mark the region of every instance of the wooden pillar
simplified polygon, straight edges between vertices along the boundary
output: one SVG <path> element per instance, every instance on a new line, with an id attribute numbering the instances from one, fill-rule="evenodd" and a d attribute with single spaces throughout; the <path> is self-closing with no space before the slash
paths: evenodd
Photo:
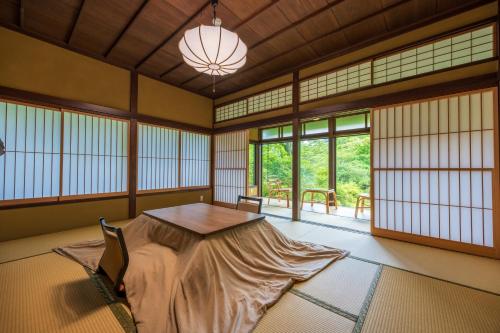
<path id="1" fill-rule="evenodd" d="M 257 196 L 261 197 L 262 195 L 262 145 L 260 142 L 255 144 L 255 182 L 257 186 L 258 190 Z"/>
<path id="2" fill-rule="evenodd" d="M 136 205 L 137 183 L 137 120 L 138 98 L 138 75 L 136 71 L 131 71 L 130 82 L 130 114 L 131 116 L 129 124 L 129 151 L 128 162 L 129 166 L 128 181 L 128 189 L 129 213 L 128 211 L 129 218 L 136 218 Z"/>
<path id="3" fill-rule="evenodd" d="M 295 116 L 292 122 L 293 133 L 292 144 L 293 149 L 292 150 L 293 154 L 292 159 L 292 220 L 300 220 L 300 149 L 300 121 L 298 117 L 299 107 L 299 75 L 298 71 L 293 71 L 292 96 L 292 107 L 294 115 Z"/>
<path id="4" fill-rule="evenodd" d="M 329 128 L 329 132 L 328 139 L 329 137 L 328 147 L 328 155 L 329 169 L 328 171 L 329 189 L 335 189 L 337 192 L 336 185 L 336 139 L 334 135 L 335 123 L 335 118 L 328 118 Z"/>
<path id="5" fill-rule="evenodd" d="M 500 109 L 500 67 L 497 72 L 497 100 L 498 106 L 496 110 L 497 113 L 496 118 L 496 130 L 497 134 L 496 143 L 496 147 L 499 149 L 495 152 L 497 155 L 495 158 L 497 173 L 496 179 L 497 185 L 497 193 L 500 192 L 500 172 L 498 172 L 500 160 L 500 114 L 498 114 Z M 496 258 L 500 258 L 500 216 L 499 212 L 500 210 L 496 204 L 493 213 L 493 245 L 495 249 L 495 254 Z M 497 58 L 500 54 L 500 17 L 497 15 L 496 30 L 496 52 Z M 500 11 L 500 0 L 497 0 L 497 7 Z"/>
<path id="6" fill-rule="evenodd" d="M 215 138 L 215 134 L 211 133 L 211 149 L 210 154 L 211 158 L 210 169 L 210 178 L 211 198 L 211 202 L 212 206 L 214 204 L 215 192 Z M 212 103 L 212 120 L 213 124 L 216 124 L 215 123 L 216 119 L 215 100 L 213 100 Z M 214 125 L 213 125 L 213 129 L 215 129 L 215 125 Z"/>

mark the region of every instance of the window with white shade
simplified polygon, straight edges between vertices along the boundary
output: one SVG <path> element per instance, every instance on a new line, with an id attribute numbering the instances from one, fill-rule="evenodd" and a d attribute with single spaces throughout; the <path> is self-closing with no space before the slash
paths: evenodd
<path id="1" fill-rule="evenodd" d="M 304 102 L 360 88 L 372 85 L 371 78 L 371 61 L 365 62 L 337 70 L 332 71 L 323 75 L 318 76 L 303 80 L 300 83 L 300 102 Z"/>
<path id="2" fill-rule="evenodd" d="M 139 191 L 166 189 L 173 189 L 179 187 L 179 130 L 175 129 L 144 124 L 138 124 L 138 181 L 137 185 Z"/>
<path id="3" fill-rule="evenodd" d="M 391 81 L 426 73 L 474 62 L 494 57 L 494 29 L 493 25 L 484 27 L 465 32 L 446 38 L 397 53 L 377 59 L 373 61 L 373 84 L 377 84 Z"/>
<path id="4" fill-rule="evenodd" d="M 53 197 L 59 196 L 61 121 L 61 112 L 46 108 L 10 102 L 0 101 L 0 139 L 5 143 L 6 153 L 0 157 L 0 200 L 11 200 Z"/>
<path id="5" fill-rule="evenodd" d="M 127 193 L 128 157 L 128 122 L 121 120 L 73 112 L 64 111 L 63 120 L 64 128 L 62 181 L 63 179 L 62 196 L 87 195 L 110 193 Z"/>
<path id="6" fill-rule="evenodd" d="M 376 228 L 396 231 L 488 247 L 493 247 L 493 174 L 498 146 L 495 150 L 494 135 L 495 128 L 494 115 L 497 98 L 495 88 L 429 100 L 379 108 L 373 111 L 373 162 L 374 224 Z"/>
<path id="7" fill-rule="evenodd" d="M 210 185 L 210 136 L 205 134 L 196 133 L 183 131 L 181 137 L 181 187 L 205 187 Z"/>
<path id="8" fill-rule="evenodd" d="M 247 179 L 248 148 L 249 144 L 249 132 L 246 130 L 215 135 L 215 159 L 214 201 L 222 203 L 236 204 L 238 195 L 246 195 Z"/>
<path id="9" fill-rule="evenodd" d="M 144 124 L 138 124 L 138 180 L 137 187 L 140 192 L 168 190 L 173 189 L 195 187 L 206 187 L 210 185 L 210 136 L 205 134 L 191 132 L 160 126 Z"/>

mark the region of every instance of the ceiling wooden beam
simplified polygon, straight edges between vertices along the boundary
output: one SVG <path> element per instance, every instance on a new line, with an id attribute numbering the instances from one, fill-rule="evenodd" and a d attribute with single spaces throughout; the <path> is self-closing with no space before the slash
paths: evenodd
<path id="1" fill-rule="evenodd" d="M 159 50 L 169 43 L 171 39 L 186 27 L 196 16 L 200 15 L 203 10 L 212 3 L 210 2 L 212 1 L 207 1 L 192 15 L 172 33 L 168 36 L 156 47 L 151 51 L 137 63 L 133 68 L 137 69 L 147 61 L 154 54 Z"/>
<path id="2" fill-rule="evenodd" d="M 127 23 L 125 26 L 117 36 L 112 43 L 105 52 L 103 56 L 107 58 L 116 45 L 118 44 L 121 39 L 128 31 L 128 30 L 142 12 L 146 6 L 148 4 L 149 0 L 144 0 L 140 7 L 137 9 L 131 18 Z"/>
<path id="3" fill-rule="evenodd" d="M 378 15 L 390 10 L 403 4 L 413 0 L 401 0 L 388 6 L 380 9 L 372 13 L 358 19 L 343 26 L 338 27 L 313 39 L 300 44 L 290 49 L 284 51 L 268 59 L 264 60 L 237 73 L 237 75 L 248 71 L 252 69 L 263 65 L 278 58 L 283 56 L 309 44 L 327 36 L 331 34 L 340 32 L 350 27 L 372 18 Z M 229 76 L 215 82 L 220 83 L 235 77 L 235 76 Z M 207 88 L 209 86 L 205 86 L 198 91 L 201 91 Z"/>
<path id="4" fill-rule="evenodd" d="M 263 39 L 262 39 L 247 48 L 249 51 L 261 45 L 287 31 L 294 28 L 299 25 L 312 18 L 320 14 L 326 10 L 330 9 L 346 0 L 335 0 L 322 7 L 298 20 L 289 25 L 286 26 Z M 200 73 L 186 80 L 179 84 L 182 86 L 195 79 L 199 77 L 207 74 Z"/>
<path id="5" fill-rule="evenodd" d="M 266 76 L 256 81 L 241 87 L 237 87 L 224 93 L 223 95 L 217 95 L 215 96 L 209 92 L 202 93 L 201 90 L 206 89 L 207 87 L 197 90 L 197 93 L 206 96 L 211 96 L 211 98 L 219 98 L 236 92 L 241 90 L 279 77 L 290 73 L 296 69 L 300 70 L 332 59 L 332 58 L 344 55 L 358 50 L 388 39 L 423 27 L 446 19 L 460 14 L 489 3 L 496 2 L 496 0 L 477 0 L 477 1 L 449 9 L 445 11 L 429 17 L 414 22 L 408 25 L 404 26 L 353 45 L 347 48 L 332 52 L 316 59 L 311 60 L 293 67 Z"/>
<path id="6" fill-rule="evenodd" d="M 234 26 L 229 28 L 231 29 L 229 30 L 235 30 L 253 19 L 272 6 L 278 2 L 280 0 L 272 0 L 271 2 L 264 6 L 258 9 L 246 18 Z M 166 75 L 180 66 L 185 62 L 181 61 L 174 66 L 172 67 L 160 74 L 160 78 Z"/>
<path id="7" fill-rule="evenodd" d="M 81 0 L 81 2 L 71 28 L 67 36 L 66 37 L 66 44 L 71 44 L 72 39 L 74 35 L 74 32 L 76 29 L 81 17 L 81 15 L 83 11 L 85 3 L 85 0 Z"/>

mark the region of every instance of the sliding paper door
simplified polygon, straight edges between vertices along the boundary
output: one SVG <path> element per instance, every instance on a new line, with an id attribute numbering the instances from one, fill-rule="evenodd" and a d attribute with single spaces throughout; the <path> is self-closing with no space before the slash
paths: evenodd
<path id="1" fill-rule="evenodd" d="M 374 109 L 372 115 L 373 165 L 372 184 L 374 201 L 372 223 L 374 234 L 479 254 L 494 256 L 499 254 L 495 250 L 495 235 L 498 231 L 498 214 L 494 198 L 498 198 L 498 182 L 497 104 L 497 89 L 490 89 Z"/>
<path id="2" fill-rule="evenodd" d="M 247 130 L 243 131 L 233 132 L 215 135 L 215 156 L 214 203 L 226 206 L 232 206 L 236 204 L 238 195 L 245 195 L 247 186 L 247 168 L 248 160 L 249 132 Z"/>

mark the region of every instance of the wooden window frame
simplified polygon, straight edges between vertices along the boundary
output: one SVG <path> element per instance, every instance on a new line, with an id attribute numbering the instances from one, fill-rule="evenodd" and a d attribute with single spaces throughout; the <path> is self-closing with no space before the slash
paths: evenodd
<path id="1" fill-rule="evenodd" d="M 143 190 L 138 189 L 139 184 L 137 181 L 137 185 L 136 192 L 137 196 L 142 196 L 150 194 L 156 194 L 178 192 L 200 190 L 207 190 L 211 189 L 212 179 L 212 175 L 211 170 L 213 161 L 212 158 L 212 145 L 213 135 L 192 130 L 188 130 L 167 126 L 166 126 L 139 121 L 137 125 L 138 129 L 141 124 L 143 125 L 174 130 L 178 131 L 178 155 L 176 159 L 178 164 L 177 181 L 177 187 L 171 188 L 166 188 Z M 208 185 L 204 186 L 181 186 L 181 165 L 182 159 L 181 155 L 182 139 L 182 134 L 183 132 L 199 134 L 200 135 L 204 135 L 209 137 L 209 147 L 208 156 L 209 160 L 208 179 Z M 136 157 L 137 165 L 138 163 L 139 156 L 137 152 Z M 136 175 L 138 180 L 138 168 L 136 168 Z M 137 140 L 139 143 L 139 136 Z"/>

